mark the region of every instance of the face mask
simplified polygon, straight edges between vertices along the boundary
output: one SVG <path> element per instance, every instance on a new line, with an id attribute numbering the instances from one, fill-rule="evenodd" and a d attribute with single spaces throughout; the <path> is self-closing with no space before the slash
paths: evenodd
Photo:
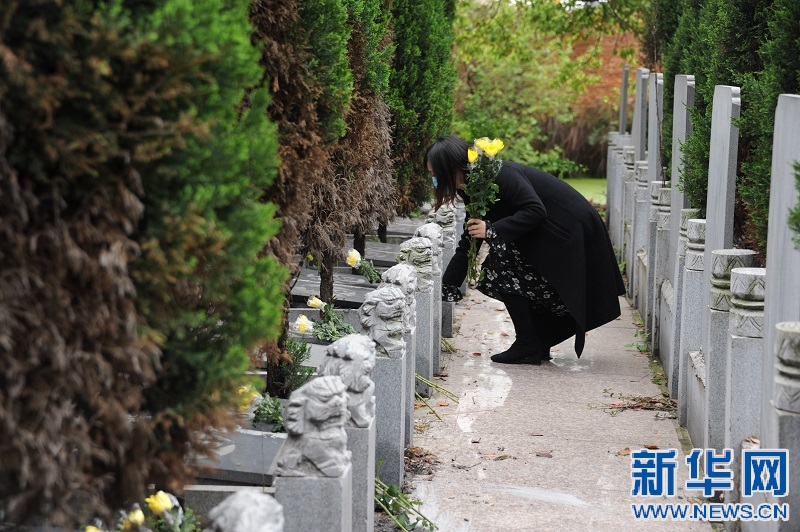
<path id="1" fill-rule="evenodd" d="M 437 189 L 438 187 L 438 181 L 436 177 L 434 176 L 432 176 L 432 181 L 434 189 Z"/>

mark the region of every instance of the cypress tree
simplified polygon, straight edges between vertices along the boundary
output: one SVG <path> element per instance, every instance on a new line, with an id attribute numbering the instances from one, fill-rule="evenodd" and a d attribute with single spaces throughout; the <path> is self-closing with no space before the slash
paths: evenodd
<path id="1" fill-rule="evenodd" d="M 185 457 L 190 445 L 199 453 L 208 452 L 206 430 L 229 425 L 251 346 L 277 323 L 284 273 L 270 260 L 256 258 L 256 250 L 276 231 L 272 206 L 256 201 L 276 167 L 274 133 L 262 115 L 246 112 L 238 120 L 236 107 L 243 87 L 258 81 L 244 6 L 217 0 L 166 0 L 152 4 L 157 9 L 129 11 L 121 0 L 110 2 L 37 0 L 11 3 L 2 20 L 0 139 L 0 247 L 0 316 L 7 327 L 0 335 L 2 423 L 6 435 L 0 443 L 0 513 L 11 522 L 79 526 L 95 515 L 111 520 L 115 510 L 142 496 L 149 482 L 173 490 L 190 479 Z M 264 94 L 252 97 L 266 106 Z"/>
<path id="2" fill-rule="evenodd" d="M 452 64 L 451 51 L 453 39 L 452 24 L 454 13 L 453 0 L 399 0 L 392 3 L 393 28 L 395 51 L 390 79 L 390 105 L 394 130 L 393 154 L 395 166 L 395 174 L 401 194 L 401 212 L 408 212 L 430 197 L 430 183 L 426 169 L 422 167 L 423 152 L 436 138 L 450 130 L 453 116 L 453 88 L 455 81 L 455 72 Z"/>
<path id="3" fill-rule="evenodd" d="M 800 4 L 791 0 L 775 0 L 761 8 L 768 13 L 767 29 L 768 35 L 758 52 L 764 66 L 762 71 L 744 74 L 742 81 L 743 105 L 740 126 L 743 136 L 750 138 L 750 150 L 747 158 L 743 161 L 740 179 L 737 186 L 746 205 L 748 220 L 747 235 L 754 240 L 760 252 L 766 252 L 771 164 L 775 112 L 779 95 L 783 93 L 800 94 L 800 29 L 796 23 L 800 18 Z M 764 20 L 765 16 L 760 12 L 758 18 Z"/>

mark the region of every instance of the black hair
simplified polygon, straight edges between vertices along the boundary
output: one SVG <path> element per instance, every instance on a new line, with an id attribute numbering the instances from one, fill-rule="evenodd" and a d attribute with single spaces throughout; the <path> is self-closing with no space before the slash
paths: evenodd
<path id="1" fill-rule="evenodd" d="M 434 175 L 438 181 L 438 185 L 435 189 L 435 210 L 445 203 L 452 203 L 456 197 L 458 171 L 462 172 L 466 178 L 468 170 L 468 150 L 470 146 L 467 142 L 455 136 L 441 136 L 426 151 L 423 163 L 426 169 L 429 162 Z"/>

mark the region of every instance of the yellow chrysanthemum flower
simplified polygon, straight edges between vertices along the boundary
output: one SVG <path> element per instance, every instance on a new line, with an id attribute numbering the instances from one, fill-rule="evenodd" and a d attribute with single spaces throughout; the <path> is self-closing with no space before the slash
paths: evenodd
<path id="1" fill-rule="evenodd" d="M 304 315 L 300 315 L 295 321 L 295 327 L 301 334 L 305 334 L 307 332 L 311 332 L 313 329 L 313 325 L 311 321 Z"/>
<path id="2" fill-rule="evenodd" d="M 238 388 L 239 402 L 238 408 L 240 412 L 245 412 L 251 405 L 253 400 L 256 396 L 260 395 L 253 387 L 248 385 Z"/>
<path id="3" fill-rule="evenodd" d="M 491 141 L 486 137 L 481 137 L 483 138 L 479 138 L 475 139 L 474 144 L 476 147 L 480 148 L 481 151 L 486 151 L 486 147 L 488 146 Z"/>
<path id="4" fill-rule="evenodd" d="M 141 509 L 137 508 L 128 513 L 127 517 L 123 523 L 123 530 L 131 530 L 134 526 L 138 527 L 144 524 L 145 518 L 144 514 Z"/>
<path id="5" fill-rule="evenodd" d="M 499 139 L 495 139 L 485 145 L 487 146 L 484 149 L 485 153 L 490 157 L 494 157 L 504 146 L 503 141 Z"/>
<path id="6" fill-rule="evenodd" d="M 346 263 L 350 266 L 354 268 L 358 267 L 361 261 L 361 256 L 358 251 L 354 249 L 350 249 L 347 256 Z"/>
<path id="7" fill-rule="evenodd" d="M 321 300 L 317 297 L 315 296 L 311 296 L 307 301 L 307 305 L 312 308 L 319 309 L 321 309 L 325 307 L 326 303 Z"/>
<path id="8" fill-rule="evenodd" d="M 475 150 L 469 147 L 468 152 L 468 159 L 469 163 L 473 163 L 477 160 L 478 156 L 478 152 Z"/>
<path id="9" fill-rule="evenodd" d="M 148 507 L 154 514 L 159 516 L 173 508 L 173 503 L 168 494 L 162 491 L 158 491 L 158 492 L 145 499 L 145 503 L 149 506 Z"/>

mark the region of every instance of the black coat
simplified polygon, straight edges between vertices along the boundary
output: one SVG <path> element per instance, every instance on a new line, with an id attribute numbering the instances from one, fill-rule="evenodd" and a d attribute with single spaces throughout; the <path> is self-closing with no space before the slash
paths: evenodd
<path id="1" fill-rule="evenodd" d="M 552 175 L 511 161 L 505 161 L 495 181 L 499 187 L 498 200 L 490 209 L 485 217 L 506 242 L 515 242 L 520 251 L 534 268 L 555 287 L 575 322 L 575 350 L 579 357 L 583 349 L 586 332 L 613 320 L 620 315 L 618 296 L 626 292 L 607 231 L 595 208 L 576 190 Z M 443 284 L 460 286 L 466 277 L 469 235 L 464 231 L 455 253 L 443 276 Z"/>

